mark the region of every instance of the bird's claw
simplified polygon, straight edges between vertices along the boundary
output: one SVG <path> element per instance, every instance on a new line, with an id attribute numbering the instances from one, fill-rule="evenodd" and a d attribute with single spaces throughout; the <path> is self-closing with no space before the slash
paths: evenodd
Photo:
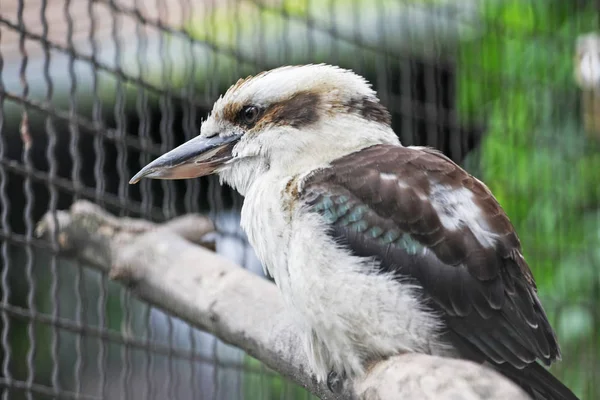
<path id="1" fill-rule="evenodd" d="M 336 371 L 332 370 L 328 373 L 327 380 L 327 385 L 330 391 L 337 394 L 341 393 L 342 389 L 343 389 L 345 377 L 345 373 L 339 375 Z"/>

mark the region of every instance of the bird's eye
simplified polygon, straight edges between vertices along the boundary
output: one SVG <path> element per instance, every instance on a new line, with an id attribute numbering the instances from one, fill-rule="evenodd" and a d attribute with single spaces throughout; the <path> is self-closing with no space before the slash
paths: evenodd
<path id="1" fill-rule="evenodd" d="M 241 119 L 244 123 L 249 125 L 255 123 L 259 115 L 259 108 L 255 106 L 244 106 L 240 112 L 240 115 Z"/>

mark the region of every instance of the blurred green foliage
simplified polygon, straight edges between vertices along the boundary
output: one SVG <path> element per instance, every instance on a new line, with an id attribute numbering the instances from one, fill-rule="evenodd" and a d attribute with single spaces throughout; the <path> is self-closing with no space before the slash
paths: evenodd
<path id="1" fill-rule="evenodd" d="M 458 60 L 458 107 L 462 121 L 484 123 L 488 129 L 476 160 L 478 173 L 494 193 L 510 217 L 520 235 L 526 257 L 535 275 L 540 293 L 563 348 L 563 361 L 552 370 L 584 399 L 600 399 L 600 388 L 594 382 L 600 378 L 599 351 L 600 338 L 598 305 L 600 300 L 600 144 L 585 134 L 580 117 L 579 92 L 573 77 L 576 36 L 598 29 L 598 13 L 594 3 L 557 0 L 484 0 L 482 10 L 483 35 L 462 43 Z"/>

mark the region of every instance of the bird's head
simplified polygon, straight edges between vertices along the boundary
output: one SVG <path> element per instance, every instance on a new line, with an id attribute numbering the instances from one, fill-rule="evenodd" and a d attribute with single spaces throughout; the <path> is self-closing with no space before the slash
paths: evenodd
<path id="1" fill-rule="evenodd" d="M 365 79 L 350 71 L 327 64 L 282 67 L 240 80 L 230 88 L 215 104 L 211 113 L 201 126 L 201 134 L 155 160 L 145 167 L 133 177 L 130 183 L 134 183 L 145 177 L 160 179 L 179 179 L 192 178 L 217 173 L 225 181 L 244 194 L 254 181 L 266 172 L 284 175 L 295 175 L 326 165 L 334 159 L 372 145 L 383 143 L 399 144 L 398 140 L 390 126 L 390 115 Z"/>

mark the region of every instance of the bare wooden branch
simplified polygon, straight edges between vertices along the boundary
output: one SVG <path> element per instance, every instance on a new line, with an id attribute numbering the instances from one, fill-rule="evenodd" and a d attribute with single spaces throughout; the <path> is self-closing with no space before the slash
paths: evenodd
<path id="1" fill-rule="evenodd" d="M 195 243 L 203 243 L 203 237 L 214 229 L 212 223 L 202 216 L 189 215 L 161 224 L 115 217 L 89 202 L 81 201 L 74 204 L 70 210 L 46 215 L 39 224 L 36 233 L 42 237 L 57 237 L 61 253 L 80 259 L 127 285 L 142 299 L 188 322 L 195 327 L 213 333 L 222 340 L 244 350 L 276 371 L 298 383 L 322 399 L 344 399 L 355 398 L 368 400 L 403 399 L 489 399 L 504 399 L 519 400 L 528 398 L 517 386 L 491 369 L 470 362 L 417 354 L 400 355 L 378 363 L 371 368 L 365 378 L 347 386 L 343 394 L 332 394 L 323 383 L 317 383 L 309 370 L 307 360 L 291 320 L 287 317 L 281 297 L 275 285 Z"/>

